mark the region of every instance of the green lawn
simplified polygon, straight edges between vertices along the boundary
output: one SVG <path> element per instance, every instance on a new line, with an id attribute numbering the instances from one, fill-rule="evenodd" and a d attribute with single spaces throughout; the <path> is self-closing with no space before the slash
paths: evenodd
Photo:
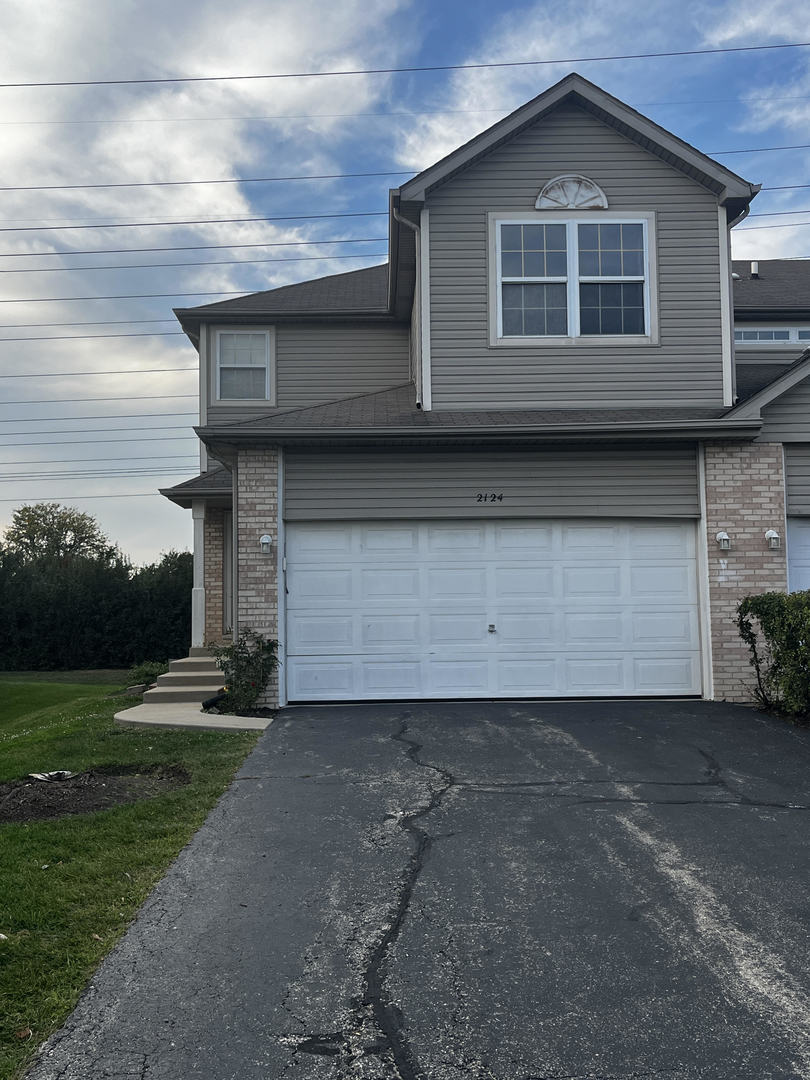
<path id="1" fill-rule="evenodd" d="M 158 797 L 99 812 L 40 822 L 0 825 L 0 931 L 7 939 L 0 941 L 0 1080 L 18 1077 L 38 1045 L 64 1021 L 95 967 L 124 931 L 148 893 L 202 822 L 258 736 L 254 733 L 119 728 L 113 722 L 113 713 L 133 700 L 110 696 L 110 684 L 50 682 L 33 673 L 0 676 L 0 783 L 34 772 L 65 768 L 78 773 L 90 767 L 181 764 L 192 776 L 189 785 Z"/>

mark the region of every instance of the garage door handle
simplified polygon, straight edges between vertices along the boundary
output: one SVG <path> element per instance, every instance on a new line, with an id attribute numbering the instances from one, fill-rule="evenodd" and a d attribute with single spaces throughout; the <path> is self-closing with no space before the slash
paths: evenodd
<path id="1" fill-rule="evenodd" d="M 488 627 L 488 632 L 493 634 L 497 631 L 496 630 L 495 624 L 489 624 Z"/>

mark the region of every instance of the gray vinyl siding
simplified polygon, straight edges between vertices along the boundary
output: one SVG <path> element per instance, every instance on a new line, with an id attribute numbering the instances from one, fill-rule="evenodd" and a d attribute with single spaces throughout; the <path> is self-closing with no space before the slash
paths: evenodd
<path id="1" fill-rule="evenodd" d="M 778 346 L 756 345 L 752 347 L 736 344 L 735 349 L 735 362 L 741 365 L 773 363 L 783 365 L 789 364 L 798 359 L 804 348 L 804 344 L 792 343 L 788 347 Z"/>
<path id="2" fill-rule="evenodd" d="M 762 410 L 763 426 L 758 442 L 810 442 L 810 377 L 790 389 Z"/>
<path id="3" fill-rule="evenodd" d="M 797 515 L 810 516 L 810 444 L 799 445 L 793 444 L 785 446 L 786 488 L 786 510 L 788 515 Z"/>
<path id="4" fill-rule="evenodd" d="M 719 232 L 716 198 L 699 184 L 577 107 L 566 104 L 428 195 L 430 246 L 431 343 L 434 408 L 622 406 L 687 405 L 722 405 L 722 343 Z M 488 213 L 533 212 L 534 202 L 543 185 L 554 176 L 571 172 L 586 175 L 602 187 L 610 204 L 607 212 L 627 216 L 650 211 L 656 215 L 658 273 L 650 288 L 658 298 L 660 345 L 612 343 L 609 337 L 567 345 L 489 346 L 488 305 Z"/>
<path id="5" fill-rule="evenodd" d="M 699 513 L 696 455 L 694 449 L 633 449 L 526 451 L 478 451 L 466 453 L 286 453 L 285 460 L 284 516 L 289 520 L 539 517 L 697 517 Z M 504 500 L 479 502 L 478 494 L 501 494 Z"/>
<path id="6" fill-rule="evenodd" d="M 384 390 L 410 381 L 409 328 L 406 324 L 336 322 L 331 324 L 313 323 L 277 323 L 275 369 L 277 409 L 318 405 L 332 400 Z M 272 414 L 274 409 L 266 403 L 237 404 L 217 403 L 214 396 L 215 359 L 212 346 L 208 351 L 211 356 L 209 424 L 226 423 Z"/>

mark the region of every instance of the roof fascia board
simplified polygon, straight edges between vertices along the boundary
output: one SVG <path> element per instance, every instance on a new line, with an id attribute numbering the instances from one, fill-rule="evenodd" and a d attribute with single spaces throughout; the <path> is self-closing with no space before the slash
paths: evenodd
<path id="1" fill-rule="evenodd" d="M 186 334 L 191 337 L 203 323 L 215 325 L 265 324 L 279 322 L 336 322 L 359 321 L 400 323 L 407 320 L 397 318 L 388 311 L 348 310 L 333 312 L 242 312 L 238 313 L 210 312 L 199 314 L 178 310 L 174 312 Z"/>
<path id="2" fill-rule="evenodd" d="M 595 436 L 648 437 L 660 434 L 666 437 L 710 438 L 725 437 L 753 438 L 759 433 L 762 423 L 760 417 L 724 419 L 716 420 L 660 421 L 643 424 L 598 424 L 590 425 L 518 426 L 507 429 L 501 428 L 461 429 L 457 427 L 391 428 L 358 428 L 326 429 L 317 427 L 257 432 L 237 432 L 214 427 L 198 427 L 193 430 L 208 445 L 223 447 L 246 447 L 268 443 L 281 444 L 288 440 L 391 440 L 413 442 L 436 439 L 449 439 L 454 443 L 471 440 L 491 440 L 576 438 L 585 439 Z"/>
<path id="3" fill-rule="evenodd" d="M 771 383 L 731 410 L 725 415 L 731 420 L 747 420 L 759 417 L 761 409 L 771 403 L 810 375 L 810 350 L 806 350 L 802 357 L 786 372 L 777 378 Z"/>
<path id="4" fill-rule="evenodd" d="M 571 74 L 543 93 L 407 182 L 400 189 L 403 199 L 423 200 L 429 190 L 541 117 L 569 97 L 578 96 L 630 128 L 694 170 L 711 178 L 720 186 L 719 199 L 722 204 L 729 198 L 741 198 L 748 201 L 756 194 L 758 188 L 598 87 L 577 74 Z"/>

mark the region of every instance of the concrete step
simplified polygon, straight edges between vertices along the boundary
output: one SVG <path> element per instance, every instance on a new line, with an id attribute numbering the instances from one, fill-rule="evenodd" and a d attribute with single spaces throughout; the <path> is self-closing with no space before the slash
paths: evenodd
<path id="1" fill-rule="evenodd" d="M 219 688 L 193 686 L 167 687 L 156 687 L 144 693 L 142 701 L 146 704 L 195 702 L 199 703 L 215 694 Z"/>
<path id="2" fill-rule="evenodd" d="M 215 668 L 212 672 L 204 671 L 200 672 L 172 671 L 157 678 L 157 686 L 161 688 L 182 687 L 180 686 L 193 687 L 198 686 L 202 689 L 209 687 L 215 689 L 220 689 L 224 682 L 223 672 Z"/>
<path id="3" fill-rule="evenodd" d="M 212 657 L 186 657 L 186 658 L 170 661 L 170 674 L 177 673 L 191 673 L 208 674 L 220 671 Z"/>

